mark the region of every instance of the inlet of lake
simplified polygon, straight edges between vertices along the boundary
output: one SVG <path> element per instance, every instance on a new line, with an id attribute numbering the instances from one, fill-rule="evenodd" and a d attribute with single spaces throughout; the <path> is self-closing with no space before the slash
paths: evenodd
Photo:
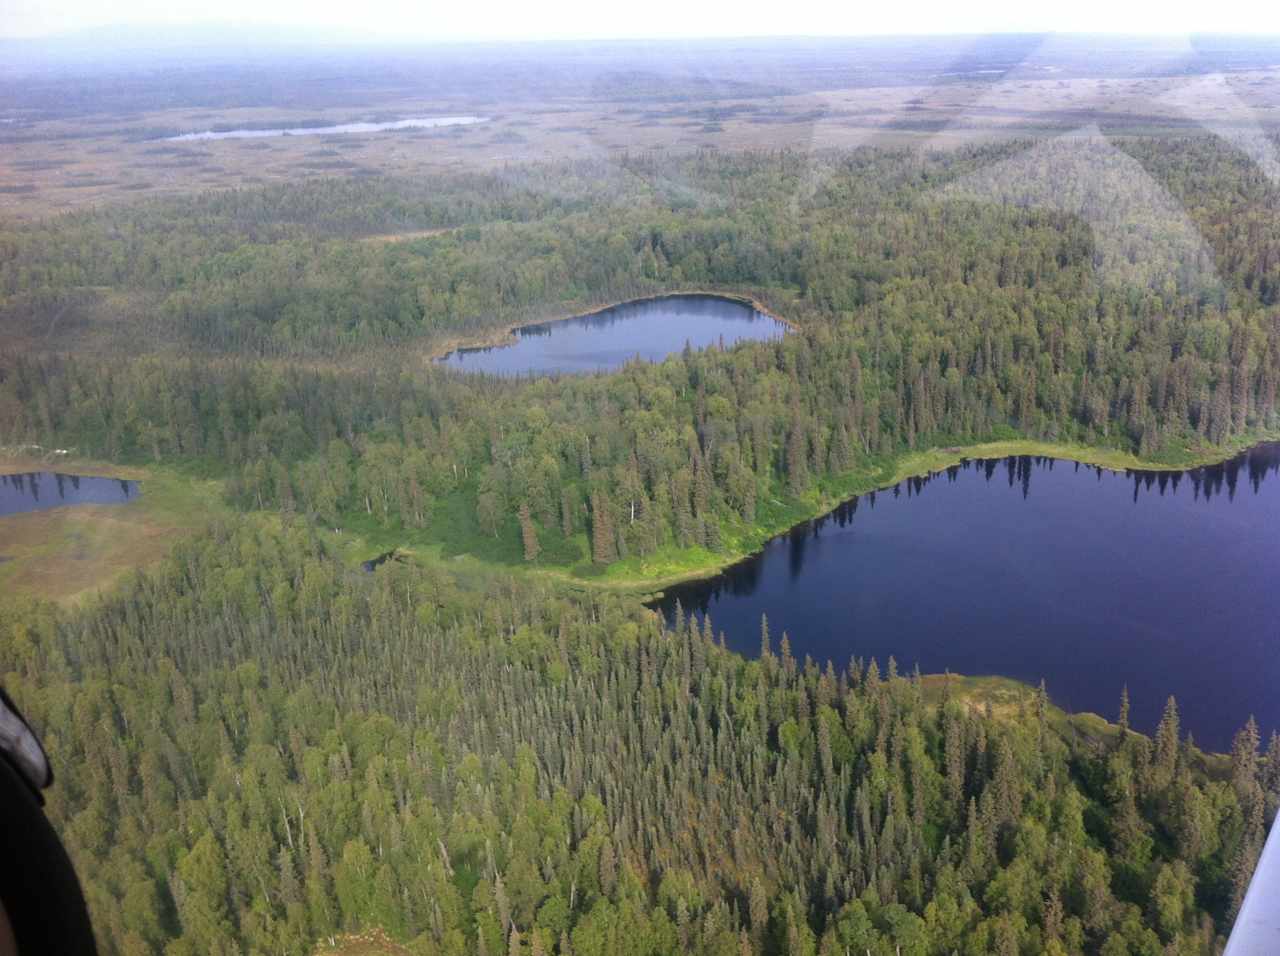
<path id="1" fill-rule="evenodd" d="M 794 656 L 844 666 L 853 658 L 877 659 L 883 673 L 892 654 L 902 672 L 1002 675 L 1033 683 L 1044 679 L 1052 699 L 1063 708 L 1116 718 L 1122 687 L 1129 687 L 1134 727 L 1152 731 L 1170 694 L 1177 698 L 1183 726 L 1203 748 L 1227 751 L 1234 733 L 1254 714 L 1265 739 L 1280 723 L 1280 446 L 1265 443 L 1223 464 L 1180 472 L 1110 472 L 1062 460 L 1027 457 L 973 461 L 850 500 L 825 517 L 800 525 L 717 577 L 674 586 L 655 605 L 671 621 L 677 600 L 687 614 L 706 615 L 733 648 L 752 656 L 759 654 L 762 615 L 767 614 L 774 651 L 786 630 Z"/>
<path id="2" fill-rule="evenodd" d="M 136 481 L 111 478 L 80 476 L 49 472 L 20 473 L 0 476 L 0 516 L 77 504 L 110 504 L 127 502 L 137 497 L 141 492 Z"/>
<path id="3" fill-rule="evenodd" d="M 678 295 L 626 303 L 584 316 L 515 328 L 512 344 L 474 348 L 461 348 L 441 358 L 440 363 L 456 369 L 507 377 L 611 371 L 634 359 L 657 362 L 687 346 L 697 350 L 713 345 L 729 346 L 741 341 L 775 339 L 786 333 L 787 325 L 741 301 L 709 295 Z"/>
<path id="4" fill-rule="evenodd" d="M 394 121 L 378 122 L 356 122 L 323 126 L 313 126 L 257 129 L 253 128 L 199 131 L 165 137 L 165 141 L 180 142 L 296 136 L 332 135 L 358 133 L 369 133 L 393 130 L 420 129 L 476 124 L 487 121 L 487 117 L 473 116 L 444 116 L 411 118 Z"/>

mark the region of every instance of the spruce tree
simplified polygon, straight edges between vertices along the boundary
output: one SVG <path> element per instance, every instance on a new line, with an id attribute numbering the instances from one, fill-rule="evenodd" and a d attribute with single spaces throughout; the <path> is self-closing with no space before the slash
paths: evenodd
<path id="1" fill-rule="evenodd" d="M 518 515 L 522 538 L 524 557 L 525 562 L 532 562 L 536 560 L 541 552 L 536 530 L 531 517 L 528 501 L 521 503 Z"/>

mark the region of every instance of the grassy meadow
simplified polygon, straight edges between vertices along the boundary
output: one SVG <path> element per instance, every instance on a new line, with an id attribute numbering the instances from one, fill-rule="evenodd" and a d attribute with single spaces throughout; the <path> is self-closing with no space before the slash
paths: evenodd
<path id="1" fill-rule="evenodd" d="M 195 531 L 211 518 L 226 511 L 220 482 L 160 467 L 121 467 L 101 462 L 57 460 L 56 464 L 37 459 L 15 456 L 0 459 L 0 474 L 56 469 L 60 472 L 135 480 L 141 482 L 141 494 L 129 503 L 105 505 L 92 504 L 72 505 L 0 517 L 0 594 L 9 597 L 37 597 L 69 605 L 102 590 L 133 569 L 146 567 L 164 556 L 181 536 Z"/>

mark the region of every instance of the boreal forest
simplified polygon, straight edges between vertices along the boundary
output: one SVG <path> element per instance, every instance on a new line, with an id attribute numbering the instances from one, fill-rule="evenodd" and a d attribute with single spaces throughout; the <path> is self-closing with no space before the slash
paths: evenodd
<path id="1" fill-rule="evenodd" d="M 939 153 L 897 148 L 653 152 L 411 176 L 318 178 L 105 204 L 29 220 L 0 221 L 0 445 L 11 455 L 51 450 L 144 476 L 192 520 L 156 557 L 71 602 L 16 588 L 0 601 L 0 679 L 41 733 L 59 774 L 46 808 L 78 865 L 103 953 L 176 956 L 350 952 L 516 956 L 655 954 L 1189 956 L 1221 952 L 1280 801 L 1280 738 L 1244 720 L 1229 754 L 1200 749 L 1170 697 L 1157 728 L 1132 726 L 1120 687 L 1107 719 L 1062 711 L 1044 684 L 994 700 L 963 675 L 922 674 L 906 660 L 796 658 L 788 636 L 761 620 L 756 655 L 732 652 L 710 617 L 663 618 L 644 603 L 665 582 L 719 568 L 852 494 L 899 481 L 916 463 L 986 443 L 1101 462 L 1177 466 L 1215 460 L 1280 430 L 1280 183 L 1225 140 L 1194 135 L 971 144 Z M 745 297 L 791 326 L 777 340 L 685 351 L 602 375 L 503 378 L 457 372 L 434 361 L 460 344 L 501 342 L 515 326 L 678 291 Z M 366 573 L 360 561 L 395 549 L 401 557 Z M 988 189 L 992 168 L 1027 177 Z"/>

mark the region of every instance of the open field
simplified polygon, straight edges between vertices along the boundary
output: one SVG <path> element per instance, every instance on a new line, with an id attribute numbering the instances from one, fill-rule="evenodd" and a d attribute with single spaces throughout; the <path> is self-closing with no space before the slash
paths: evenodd
<path id="1" fill-rule="evenodd" d="M 370 91 L 360 102 L 318 107 L 243 106 L 214 109 L 199 107 L 20 119 L 19 131 L 0 138 L 0 215 L 26 220 L 99 203 L 321 177 L 353 177 L 390 173 L 427 176 L 443 170 L 488 169 L 535 160 L 609 157 L 626 152 L 721 150 L 820 150 L 870 145 L 952 149 L 979 141 L 1103 131 L 1107 135 L 1219 134 L 1248 152 L 1280 128 L 1280 67 L 1201 75 L 1107 78 L 1067 76 L 1048 66 L 1028 66 L 993 77 L 980 70 L 954 76 L 942 73 L 929 82 L 788 91 L 785 87 L 727 85 L 697 92 L 618 85 L 565 91 L 542 98 L 514 98 L 497 92 L 424 96 Z M 484 115 L 487 123 L 370 133 L 173 142 L 165 137 L 211 129 L 266 127 L 459 114 Z"/>

